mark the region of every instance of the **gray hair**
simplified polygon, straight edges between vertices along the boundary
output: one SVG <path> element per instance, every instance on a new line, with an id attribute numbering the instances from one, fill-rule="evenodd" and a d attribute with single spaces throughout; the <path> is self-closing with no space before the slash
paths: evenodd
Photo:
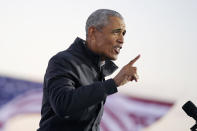
<path id="1" fill-rule="evenodd" d="M 108 18 L 111 16 L 115 16 L 121 18 L 123 21 L 123 18 L 120 13 L 117 12 L 113 10 L 105 9 L 99 9 L 95 11 L 94 11 L 88 18 L 86 22 L 86 28 L 85 26 L 86 34 L 86 38 L 88 34 L 88 28 L 92 26 L 93 26 L 98 29 L 101 29 L 108 24 L 109 20 Z"/>

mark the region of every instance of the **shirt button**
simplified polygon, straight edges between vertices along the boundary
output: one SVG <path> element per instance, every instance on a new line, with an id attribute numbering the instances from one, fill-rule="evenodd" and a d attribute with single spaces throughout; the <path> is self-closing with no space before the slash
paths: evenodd
<path id="1" fill-rule="evenodd" d="M 70 116 L 65 116 L 64 118 L 68 119 Z"/>

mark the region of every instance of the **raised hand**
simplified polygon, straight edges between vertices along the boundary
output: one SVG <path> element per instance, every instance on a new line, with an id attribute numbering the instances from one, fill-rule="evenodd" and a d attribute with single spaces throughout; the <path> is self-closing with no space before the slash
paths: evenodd
<path id="1" fill-rule="evenodd" d="M 137 83 L 138 78 L 137 71 L 137 67 L 135 67 L 133 66 L 136 61 L 140 58 L 140 55 L 137 56 L 137 57 L 132 60 L 120 70 L 120 72 L 113 78 L 117 86 L 120 86 L 126 84 L 127 82 L 135 80 Z"/>

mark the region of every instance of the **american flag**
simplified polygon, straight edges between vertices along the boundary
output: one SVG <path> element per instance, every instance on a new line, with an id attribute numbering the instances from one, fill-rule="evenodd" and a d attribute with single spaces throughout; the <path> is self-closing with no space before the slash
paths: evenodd
<path id="1" fill-rule="evenodd" d="M 166 102 L 150 100 L 128 96 L 122 95 L 119 93 L 114 94 L 108 97 L 106 102 L 104 112 L 101 123 L 101 131 L 141 131 L 145 127 L 150 125 L 159 119 L 166 114 L 169 109 L 174 105 L 170 102 Z M 23 80 L 7 77 L 0 76 L 0 131 L 5 131 L 4 126 L 9 119 L 15 116 L 20 114 L 35 113 L 40 113 L 41 109 L 42 95 L 42 84 L 34 82 Z"/>

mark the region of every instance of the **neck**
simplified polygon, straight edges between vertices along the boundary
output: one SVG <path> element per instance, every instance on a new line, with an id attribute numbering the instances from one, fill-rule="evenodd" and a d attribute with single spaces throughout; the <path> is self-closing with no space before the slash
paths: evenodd
<path id="1" fill-rule="evenodd" d="M 93 45 L 89 39 L 86 39 L 86 44 L 88 49 L 92 51 L 94 53 L 99 55 L 99 54 L 96 50 L 96 46 L 95 48 L 94 43 Z"/>
<path id="2" fill-rule="evenodd" d="M 87 48 L 96 54 L 98 54 L 100 57 L 100 59 L 103 63 L 106 59 L 106 57 L 102 55 L 101 55 L 94 49 L 98 48 L 94 46 L 94 43 L 93 45 L 89 39 L 86 39 L 86 42 Z"/>

